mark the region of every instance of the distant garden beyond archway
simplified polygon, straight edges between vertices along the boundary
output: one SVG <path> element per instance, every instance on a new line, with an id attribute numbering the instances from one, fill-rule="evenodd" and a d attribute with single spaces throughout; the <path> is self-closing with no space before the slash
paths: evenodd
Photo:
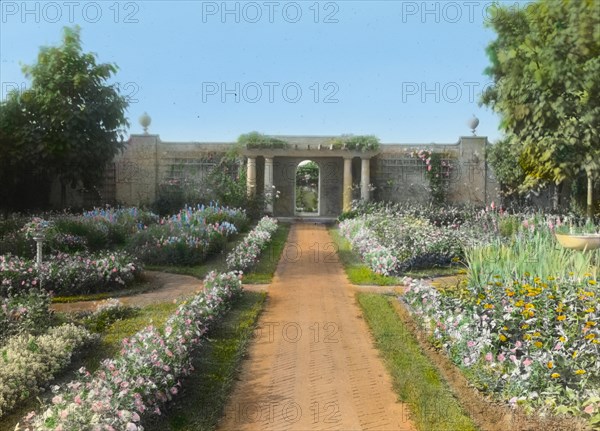
<path id="1" fill-rule="evenodd" d="M 319 216 L 320 190 L 320 174 L 318 164 L 310 160 L 304 160 L 298 164 L 296 171 L 295 182 L 295 214 L 299 216 Z"/>

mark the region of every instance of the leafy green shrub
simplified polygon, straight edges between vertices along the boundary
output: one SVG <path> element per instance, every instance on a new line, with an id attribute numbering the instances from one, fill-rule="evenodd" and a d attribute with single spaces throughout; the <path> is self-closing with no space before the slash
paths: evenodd
<path id="1" fill-rule="evenodd" d="M 109 299 L 100 304 L 94 312 L 86 316 L 83 320 L 84 326 L 90 331 L 94 333 L 101 333 L 116 321 L 132 317 L 139 313 L 139 308 L 135 307 L 125 306 L 116 299 Z"/>
<path id="2" fill-rule="evenodd" d="M 258 132 L 254 131 L 249 133 L 240 135 L 237 142 L 248 149 L 285 149 L 291 147 L 288 143 L 282 140 L 264 135 Z"/>

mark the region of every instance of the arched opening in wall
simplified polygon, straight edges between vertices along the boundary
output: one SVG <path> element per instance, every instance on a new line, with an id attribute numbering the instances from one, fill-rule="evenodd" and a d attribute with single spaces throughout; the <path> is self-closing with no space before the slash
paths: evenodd
<path id="1" fill-rule="evenodd" d="M 296 216 L 318 216 L 320 212 L 320 170 L 318 164 L 310 160 L 304 160 L 298 164 L 296 171 L 294 192 L 295 212 Z"/>

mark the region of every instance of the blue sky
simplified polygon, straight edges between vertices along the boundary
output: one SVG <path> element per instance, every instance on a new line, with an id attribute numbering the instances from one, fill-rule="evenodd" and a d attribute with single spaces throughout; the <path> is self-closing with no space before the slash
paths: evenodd
<path id="1" fill-rule="evenodd" d="M 484 26 L 491 1 L 342 1 L 334 2 L 296 1 L 219 2 L 186 1 L 28 2 L 3 0 L 0 4 L 0 78 L 3 99 L 9 89 L 29 85 L 20 70 L 20 63 L 34 63 L 40 46 L 60 44 L 62 26 L 80 24 L 84 50 L 97 53 L 99 62 L 115 62 L 120 70 L 114 80 L 130 98 L 128 113 L 131 134 L 142 132 L 137 120 L 145 110 L 153 119 L 149 130 L 167 141 L 232 141 L 240 134 L 254 130 L 270 134 L 336 135 L 344 133 L 377 135 L 383 143 L 451 143 L 470 133 L 467 123 L 474 113 L 481 121 L 477 132 L 493 141 L 500 137 L 498 116 L 477 104 L 479 92 L 491 82 L 483 72 L 488 63 L 485 48 L 495 35 Z"/>

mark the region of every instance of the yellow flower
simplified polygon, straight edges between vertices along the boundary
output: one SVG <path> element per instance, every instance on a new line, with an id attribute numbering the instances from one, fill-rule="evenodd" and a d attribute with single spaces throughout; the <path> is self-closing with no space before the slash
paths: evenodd
<path id="1" fill-rule="evenodd" d="M 507 337 L 505 335 L 501 334 L 499 335 L 499 339 L 503 342 L 507 341 Z"/>
<path id="2" fill-rule="evenodd" d="M 527 324 L 523 324 L 522 326 L 521 324 L 521 329 L 528 329 L 529 327 L 529 325 Z"/>
<path id="3" fill-rule="evenodd" d="M 595 312 L 595 308 L 591 307 L 587 309 L 584 311 L 587 313 L 593 313 Z"/>
<path id="4" fill-rule="evenodd" d="M 560 338 L 559 336 L 559 341 L 563 342 L 563 344 L 566 340 L 567 339 L 563 336 L 561 336 Z"/>
<path id="5" fill-rule="evenodd" d="M 592 333 L 585 336 L 585 338 L 589 340 L 593 339 L 597 336 L 596 335 Z"/>
<path id="6" fill-rule="evenodd" d="M 528 303 L 525 305 L 525 309 L 535 309 L 535 305 L 532 303 Z"/>
<path id="7" fill-rule="evenodd" d="M 520 307 L 522 307 L 524 305 L 524 301 L 522 300 L 520 300 L 516 302 L 515 305 L 515 306 Z"/>
<path id="8" fill-rule="evenodd" d="M 584 277 L 591 277 L 592 275 L 591 273 L 587 272 L 585 274 L 584 272 Z"/>
<path id="9" fill-rule="evenodd" d="M 551 373 L 551 378 L 555 379 L 560 377 L 560 374 L 558 373 L 553 373 L 552 375 Z"/>
<path id="10" fill-rule="evenodd" d="M 578 352 L 579 351 L 575 350 L 572 355 L 573 358 L 576 358 L 578 356 Z"/>
<path id="11" fill-rule="evenodd" d="M 558 317 L 557 315 L 557 320 L 562 321 L 563 321 L 567 318 L 566 317 L 565 315 L 559 315 Z"/>
<path id="12" fill-rule="evenodd" d="M 556 278 L 552 276 L 548 276 L 547 279 L 549 281 L 554 281 L 555 279 Z"/>
<path id="13" fill-rule="evenodd" d="M 586 323 L 586 327 L 591 327 L 596 326 L 597 323 L 594 321 L 587 321 Z"/>
<path id="14" fill-rule="evenodd" d="M 495 307 L 492 304 L 486 303 L 484 306 L 485 309 L 492 309 Z"/>
<path id="15" fill-rule="evenodd" d="M 541 333 L 539 332 L 534 332 L 533 336 L 536 337 L 542 336 L 541 335 Z"/>
<path id="16" fill-rule="evenodd" d="M 575 374 L 581 375 L 586 373 L 586 371 L 582 369 L 579 369 L 575 371 Z"/>
<path id="17" fill-rule="evenodd" d="M 542 342 L 538 341 L 536 341 L 535 343 L 534 341 L 534 346 L 538 348 L 541 348 L 542 346 Z"/>
<path id="18" fill-rule="evenodd" d="M 523 338 L 526 340 L 530 340 L 531 339 L 531 335 L 529 334 L 524 334 Z"/>
<path id="19" fill-rule="evenodd" d="M 553 362 L 551 361 L 547 363 L 547 365 L 548 369 L 552 369 L 553 367 Z"/>
<path id="20" fill-rule="evenodd" d="M 596 280 L 590 280 L 587 282 L 591 285 L 595 285 L 597 284 Z"/>
<path id="21" fill-rule="evenodd" d="M 525 277 L 529 277 L 531 274 L 529 272 L 525 272 L 524 275 Z"/>

